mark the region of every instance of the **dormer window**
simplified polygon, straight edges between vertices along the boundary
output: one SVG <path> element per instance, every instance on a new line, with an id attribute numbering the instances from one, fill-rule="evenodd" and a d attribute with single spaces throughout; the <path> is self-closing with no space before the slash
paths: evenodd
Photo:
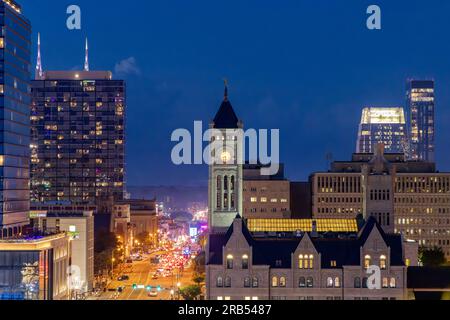
<path id="1" fill-rule="evenodd" d="M 387 266 L 386 262 L 387 260 L 385 255 L 381 255 L 380 258 L 380 269 L 385 270 Z"/>
<path id="2" fill-rule="evenodd" d="M 242 258 L 242 269 L 248 269 L 249 267 L 249 259 L 248 255 L 243 255 Z"/>
<path id="3" fill-rule="evenodd" d="M 366 255 L 364 259 L 364 267 L 365 269 L 369 269 L 369 268 L 371 264 L 371 257 L 370 255 Z"/>
<path id="4" fill-rule="evenodd" d="M 233 257 L 232 255 L 228 255 L 226 261 L 227 270 L 228 269 L 233 269 Z"/>

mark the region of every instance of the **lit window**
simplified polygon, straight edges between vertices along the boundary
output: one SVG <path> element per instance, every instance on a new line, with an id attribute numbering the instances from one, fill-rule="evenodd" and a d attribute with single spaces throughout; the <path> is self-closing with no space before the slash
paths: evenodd
<path id="1" fill-rule="evenodd" d="M 366 255 L 364 261 L 364 266 L 367 270 L 370 267 L 371 263 L 371 259 L 370 255 Z"/>
<path id="2" fill-rule="evenodd" d="M 223 278 L 219 276 L 217 279 L 216 286 L 219 287 L 223 287 Z"/>
<path id="3" fill-rule="evenodd" d="M 390 287 L 392 288 L 396 288 L 396 278 L 391 278 L 390 283 Z"/>
<path id="4" fill-rule="evenodd" d="M 286 278 L 284 277 L 280 277 L 279 286 L 282 287 L 286 287 Z"/>
<path id="5" fill-rule="evenodd" d="M 332 288 L 334 284 L 333 282 L 333 278 L 332 277 L 328 277 L 327 280 L 327 286 L 328 288 Z"/>
<path id="6" fill-rule="evenodd" d="M 266 197 L 262 197 L 261 200 L 262 203 L 266 203 L 267 202 L 267 198 Z"/>
<path id="7" fill-rule="evenodd" d="M 232 255 L 228 255 L 227 258 L 227 269 L 233 269 L 233 257 Z"/>
<path id="8" fill-rule="evenodd" d="M 257 202 L 257 198 L 256 197 L 252 197 L 251 200 L 252 203 L 256 203 Z"/>
<path id="9" fill-rule="evenodd" d="M 4 166 L 4 159 L 5 159 L 3 155 L 0 155 L 0 166 Z"/>
<path id="10" fill-rule="evenodd" d="M 258 288 L 259 286 L 259 279 L 256 277 L 254 277 L 252 283 L 252 287 L 254 288 Z"/>
<path id="11" fill-rule="evenodd" d="M 299 269 L 303 269 L 303 255 L 300 255 L 299 258 Z"/>
<path id="12" fill-rule="evenodd" d="M 248 269 L 249 263 L 249 259 L 248 255 L 244 255 L 242 258 L 242 269 Z"/>
<path id="13" fill-rule="evenodd" d="M 334 286 L 337 288 L 339 288 L 341 286 L 340 283 L 340 278 L 338 277 L 335 278 Z"/>
<path id="14" fill-rule="evenodd" d="M 273 278 L 272 276 L 272 287 L 278 287 L 278 279 L 275 275 Z"/>
<path id="15" fill-rule="evenodd" d="M 380 267 L 383 271 L 384 270 L 386 269 L 386 256 L 384 255 L 383 254 L 380 258 Z"/>

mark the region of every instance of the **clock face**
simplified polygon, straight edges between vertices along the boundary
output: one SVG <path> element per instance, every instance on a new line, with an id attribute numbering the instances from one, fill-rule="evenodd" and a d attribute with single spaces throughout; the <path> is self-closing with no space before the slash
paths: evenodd
<path id="1" fill-rule="evenodd" d="M 223 151 L 221 154 L 221 159 L 224 164 L 229 163 L 231 160 L 231 156 L 229 152 L 227 151 Z"/>

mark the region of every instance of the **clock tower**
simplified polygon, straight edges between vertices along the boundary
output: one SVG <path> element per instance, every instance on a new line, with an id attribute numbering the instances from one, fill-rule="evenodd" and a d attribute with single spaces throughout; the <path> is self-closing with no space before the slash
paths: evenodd
<path id="1" fill-rule="evenodd" d="M 215 233 L 226 232 L 231 225 L 238 214 L 242 216 L 243 176 L 243 170 L 242 161 L 239 161 L 238 148 L 242 146 L 241 142 L 243 125 L 236 115 L 228 98 L 228 88 L 225 82 L 225 90 L 224 99 L 214 119 L 210 124 L 210 128 L 214 132 L 211 136 L 211 145 L 215 144 L 211 154 L 213 159 L 209 167 L 209 179 L 208 188 L 209 196 L 208 201 L 209 213 L 208 222 L 210 232 Z"/>

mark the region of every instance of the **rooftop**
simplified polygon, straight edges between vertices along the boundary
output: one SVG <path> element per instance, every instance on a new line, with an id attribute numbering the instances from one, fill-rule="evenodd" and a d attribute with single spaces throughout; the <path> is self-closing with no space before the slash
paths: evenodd
<path id="1" fill-rule="evenodd" d="M 109 71 L 45 71 L 42 80 L 112 80 L 112 73 Z"/>

